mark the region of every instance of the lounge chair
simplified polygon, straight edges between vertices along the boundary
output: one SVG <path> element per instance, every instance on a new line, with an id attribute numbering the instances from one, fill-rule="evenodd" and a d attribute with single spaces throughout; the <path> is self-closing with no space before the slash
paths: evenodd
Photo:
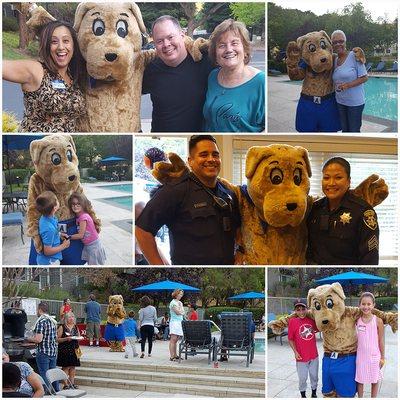
<path id="1" fill-rule="evenodd" d="M 214 354 L 216 341 L 211 334 L 211 321 L 203 320 L 201 321 L 182 321 L 183 338 L 179 344 L 179 362 L 181 362 L 181 354 L 184 353 L 186 361 L 188 355 L 204 354 L 208 354 L 208 364 L 210 364 Z"/>
<path id="2" fill-rule="evenodd" d="M 372 72 L 384 72 L 385 67 L 385 63 L 384 61 L 380 61 L 377 65 L 375 69 L 372 69 Z"/>
<path id="3" fill-rule="evenodd" d="M 271 328 L 268 328 L 268 338 L 269 338 L 273 337 L 275 341 L 277 337 L 279 337 L 281 346 L 283 345 L 282 337 L 283 339 L 283 337 L 288 335 L 288 331 L 287 328 L 280 334 L 278 334 L 278 335 L 273 332 Z M 273 313 L 268 313 L 268 323 L 277 319 L 276 315 Z"/>
<path id="4" fill-rule="evenodd" d="M 217 360 L 218 355 L 229 358 L 229 356 L 246 356 L 246 367 L 249 367 L 249 363 L 252 363 L 254 356 L 254 342 L 251 331 L 252 319 L 252 312 L 224 312 L 220 314 L 221 326 L 221 335 L 219 341 L 217 342 L 214 354 L 214 361 Z"/>
<path id="5" fill-rule="evenodd" d="M 396 60 L 395 62 L 393 62 L 390 68 L 385 70 L 385 72 L 397 73 L 398 71 L 398 64 Z"/>
<path id="6" fill-rule="evenodd" d="M 20 226 L 22 243 L 24 244 L 24 240 L 23 235 L 24 235 L 23 226 L 23 220 L 24 218 L 22 213 L 20 212 L 11 212 L 13 213 L 2 214 L 2 225 L 3 227 L 8 226 Z"/>
<path id="7" fill-rule="evenodd" d="M 368 62 L 365 66 L 367 72 L 369 72 L 370 71 L 372 67 L 372 63 L 370 62 Z"/>

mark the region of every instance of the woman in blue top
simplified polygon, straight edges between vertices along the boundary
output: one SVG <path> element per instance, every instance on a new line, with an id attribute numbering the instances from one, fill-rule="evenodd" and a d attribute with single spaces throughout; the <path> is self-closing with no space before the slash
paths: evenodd
<path id="1" fill-rule="evenodd" d="M 342 128 L 342 132 L 360 132 L 362 121 L 362 114 L 365 104 L 364 82 L 368 80 L 367 72 L 364 64 L 355 60 L 355 56 L 353 51 L 349 52 L 346 48 L 346 35 L 342 30 L 337 30 L 332 33 L 331 37 L 333 48 L 337 55 L 334 61 L 333 81 L 335 86 L 336 96 L 341 124 Z"/>
<path id="2" fill-rule="evenodd" d="M 265 128 L 265 73 L 249 65 L 250 59 L 250 46 L 249 33 L 243 23 L 232 19 L 228 19 L 219 24 L 210 36 L 209 57 L 219 67 L 211 71 L 208 80 L 208 87 L 203 112 L 205 123 L 205 131 L 210 132 L 262 132 Z"/>

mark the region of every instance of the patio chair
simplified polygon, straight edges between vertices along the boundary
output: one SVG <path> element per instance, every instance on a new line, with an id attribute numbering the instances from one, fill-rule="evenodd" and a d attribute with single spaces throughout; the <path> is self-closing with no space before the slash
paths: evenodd
<path id="1" fill-rule="evenodd" d="M 185 353 L 185 360 L 187 360 L 188 353 L 192 355 L 201 354 L 208 354 L 208 365 L 214 357 L 214 354 L 216 341 L 211 334 L 211 323 L 207 320 L 203 320 L 201 321 L 182 321 L 183 338 L 179 344 L 179 364 L 181 361 L 181 354 Z"/>
<path id="2" fill-rule="evenodd" d="M 217 360 L 218 355 L 225 356 L 246 356 L 246 368 L 253 361 L 254 355 L 254 341 L 252 337 L 251 327 L 252 321 L 252 312 L 223 312 L 219 315 L 221 322 L 221 335 L 219 340 L 216 344 L 214 355 L 214 361 Z"/>
<path id="3" fill-rule="evenodd" d="M 285 330 L 280 334 L 278 334 L 278 335 L 273 332 L 271 328 L 268 327 L 268 338 L 269 338 L 273 337 L 276 342 L 276 338 L 279 337 L 280 342 L 281 346 L 283 345 L 283 341 L 282 339 L 283 337 L 288 335 L 288 330 L 286 327 Z M 276 320 L 277 318 L 275 314 L 276 313 L 268 313 L 268 322 L 270 322 Z"/>
<path id="4" fill-rule="evenodd" d="M 396 61 L 392 63 L 391 67 L 385 70 L 385 72 L 396 73 L 398 72 L 398 65 L 397 61 Z"/>
<path id="5" fill-rule="evenodd" d="M 371 70 L 372 66 L 372 62 L 368 62 L 365 66 L 367 72 L 369 72 Z"/>
<path id="6" fill-rule="evenodd" d="M 374 72 L 384 72 L 385 67 L 385 63 L 384 61 L 380 61 L 377 65 L 375 69 L 371 70 Z"/>
<path id="7" fill-rule="evenodd" d="M 23 235 L 24 235 L 23 226 L 23 220 L 24 218 L 22 213 L 20 212 L 11 212 L 13 213 L 2 214 L 2 225 L 3 227 L 10 226 L 20 226 L 22 243 L 24 244 L 24 240 Z"/>
<path id="8" fill-rule="evenodd" d="M 80 389 L 66 389 L 60 390 L 56 392 L 52 386 L 53 382 L 60 381 L 67 381 L 68 385 L 73 385 L 66 373 L 62 369 L 58 368 L 54 368 L 47 371 L 46 373 L 46 377 L 50 384 L 48 388 L 52 391 L 50 393 L 54 395 L 59 395 L 63 396 L 67 398 L 76 398 L 85 396 L 88 393 L 84 390 Z"/>

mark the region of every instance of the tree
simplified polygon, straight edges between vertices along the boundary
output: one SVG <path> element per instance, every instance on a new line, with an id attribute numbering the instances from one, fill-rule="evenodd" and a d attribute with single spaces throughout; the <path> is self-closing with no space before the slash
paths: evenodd
<path id="1" fill-rule="evenodd" d="M 155 3 L 146 3 L 140 2 L 136 3 L 140 8 L 145 25 L 149 31 L 152 24 L 158 17 L 165 15 L 169 15 L 175 17 L 179 21 L 186 18 L 184 12 L 178 3 L 166 2 L 159 2 L 155 7 Z"/>
<path id="2" fill-rule="evenodd" d="M 224 3 L 224 5 L 212 14 L 210 14 L 210 10 L 211 10 L 214 4 L 206 2 L 201 10 L 201 13 L 209 15 L 208 19 L 202 26 L 207 32 L 211 33 L 215 28 L 219 24 L 224 20 L 231 18 L 231 12 L 230 8 L 229 3 Z"/>
<path id="3" fill-rule="evenodd" d="M 235 19 L 242 21 L 246 25 L 248 29 L 252 28 L 259 32 L 264 38 L 265 34 L 265 2 L 262 3 L 231 3 L 230 8 Z"/>
<path id="4" fill-rule="evenodd" d="M 18 12 L 19 33 L 19 43 L 18 47 L 19 49 L 24 51 L 26 50 L 29 43 L 29 33 L 28 28 L 26 24 L 27 18 L 26 20 L 26 15 L 20 12 Z"/>
<path id="5" fill-rule="evenodd" d="M 201 26 L 206 23 L 212 15 L 216 12 L 222 7 L 223 7 L 225 3 L 215 3 L 208 12 L 208 14 L 204 14 L 200 15 L 197 8 L 197 3 L 191 3 L 180 3 L 181 6 L 186 16 L 187 20 L 187 30 L 186 34 L 189 36 L 193 36 L 193 32 L 196 28 Z"/>

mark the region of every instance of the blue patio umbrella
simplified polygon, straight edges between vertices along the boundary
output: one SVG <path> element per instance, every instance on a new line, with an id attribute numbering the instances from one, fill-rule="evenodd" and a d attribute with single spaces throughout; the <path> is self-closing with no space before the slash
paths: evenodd
<path id="1" fill-rule="evenodd" d="M 358 272 L 352 271 L 339 274 L 316 280 L 317 283 L 326 284 L 337 282 L 341 283 L 343 285 L 353 285 L 366 284 L 385 283 L 389 279 L 374 275 Z"/>
<path id="2" fill-rule="evenodd" d="M 29 149 L 30 143 L 34 140 L 42 139 L 45 135 L 26 135 L 22 134 L 14 135 L 2 134 L 2 140 L 3 152 L 7 158 L 7 166 L 9 178 L 10 190 L 12 194 L 11 174 L 9 162 L 9 151 L 14 150 L 25 150 Z"/>
<path id="3" fill-rule="evenodd" d="M 200 291 L 200 289 L 195 287 L 190 286 L 182 283 L 168 280 L 163 280 L 165 281 L 156 282 L 146 285 L 131 289 L 134 291 L 143 292 L 152 292 L 150 291 L 159 292 L 166 291 L 170 290 L 181 289 L 187 292 L 192 291 L 192 292 L 196 292 Z"/>
<path id="4" fill-rule="evenodd" d="M 105 164 L 112 164 L 117 163 L 123 161 L 127 161 L 126 158 L 121 157 L 117 156 L 111 156 L 106 158 L 105 158 L 101 160 L 100 159 L 100 163 Z"/>
<path id="5" fill-rule="evenodd" d="M 252 292 L 247 292 L 232 296 L 227 299 L 232 300 L 242 300 L 261 299 L 265 299 L 265 295 L 264 293 L 256 292 L 250 291 Z"/>

